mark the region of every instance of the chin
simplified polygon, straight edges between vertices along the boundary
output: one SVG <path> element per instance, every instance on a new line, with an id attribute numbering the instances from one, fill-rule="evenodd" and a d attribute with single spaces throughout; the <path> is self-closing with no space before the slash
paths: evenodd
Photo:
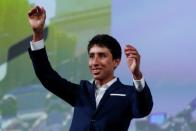
<path id="1" fill-rule="evenodd" d="M 99 80 L 103 78 L 102 77 L 98 75 L 93 75 L 93 79 L 95 80 Z"/>

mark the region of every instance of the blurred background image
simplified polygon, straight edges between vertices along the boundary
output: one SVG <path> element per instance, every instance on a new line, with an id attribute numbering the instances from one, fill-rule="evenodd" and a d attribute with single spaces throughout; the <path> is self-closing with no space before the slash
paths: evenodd
<path id="1" fill-rule="evenodd" d="M 161 1 L 151 0 L 147 1 L 125 0 L 86 0 L 84 1 L 78 0 L 2 0 L 0 2 L 0 131 L 63 131 L 68 130 L 72 119 L 73 108 L 59 98 L 48 92 L 41 84 L 36 77 L 29 57 L 27 51 L 32 36 L 32 32 L 27 19 L 27 12 L 35 5 L 43 6 L 46 10 L 47 16 L 45 31 L 45 41 L 46 47 L 50 61 L 54 69 L 62 76 L 73 82 L 78 83 L 82 79 L 92 80 L 91 76 L 88 70 L 87 61 L 88 58 L 86 49 L 89 40 L 95 35 L 101 33 L 107 33 L 115 37 L 121 44 L 123 49 L 126 44 L 132 44 L 138 49 L 141 55 L 141 69 L 146 81 L 150 87 L 154 100 L 154 105 L 152 113 L 147 118 L 132 120 L 129 130 L 132 131 L 194 131 L 196 124 L 196 69 L 195 51 L 196 17 L 196 1 L 192 0 L 167 0 Z M 129 72 L 123 54 L 121 65 L 117 68 L 116 75 L 126 84 L 132 84 L 132 77 Z"/>

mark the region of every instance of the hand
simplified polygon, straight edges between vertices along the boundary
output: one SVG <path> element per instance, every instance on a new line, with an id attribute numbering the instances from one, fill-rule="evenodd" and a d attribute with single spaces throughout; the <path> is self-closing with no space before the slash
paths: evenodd
<path id="1" fill-rule="evenodd" d="M 135 80 L 140 80 L 142 78 L 142 74 L 140 70 L 140 55 L 136 49 L 137 48 L 132 47 L 134 46 L 128 45 L 125 47 L 124 53 L 125 52 L 127 62 L 129 69 L 132 73 Z"/>
<path id="2" fill-rule="evenodd" d="M 45 25 L 46 14 L 45 9 L 41 7 L 41 8 L 38 6 L 35 7 L 28 12 L 28 18 L 30 25 L 33 30 L 33 41 L 36 41 L 42 39 L 43 37 L 44 23 Z"/>

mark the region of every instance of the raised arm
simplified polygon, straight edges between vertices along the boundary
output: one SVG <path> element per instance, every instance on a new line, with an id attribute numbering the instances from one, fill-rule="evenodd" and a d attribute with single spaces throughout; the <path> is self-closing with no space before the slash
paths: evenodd
<path id="1" fill-rule="evenodd" d="M 133 94 L 132 93 L 130 97 L 131 99 L 131 106 L 132 114 L 134 118 L 139 118 L 143 117 L 147 115 L 151 112 L 153 106 L 153 102 L 151 93 L 149 88 L 147 84 L 144 80 L 143 76 L 140 69 L 140 55 L 136 48 L 131 45 L 127 45 L 125 48 L 124 52 L 125 52 L 127 62 L 128 66 L 129 69 L 133 76 L 134 81 L 134 85 L 136 88 L 136 89 Z"/>
<path id="2" fill-rule="evenodd" d="M 42 48 L 38 50 L 32 51 L 29 47 L 29 54 L 32 61 L 35 72 L 37 76 L 45 88 L 46 88 L 53 93 L 61 98 L 66 101 L 73 106 L 75 105 L 78 95 L 79 89 L 80 91 L 79 85 L 72 83 L 61 77 L 57 72 L 53 70 L 52 66 L 51 66 L 47 56 L 45 48 Z M 37 6 L 35 7 L 29 11 L 28 15 L 28 19 L 31 27 L 33 31 L 33 36 L 31 45 L 32 44 L 38 44 L 40 40 L 43 40 L 43 34 L 45 21 L 46 17 L 46 13 L 44 9 L 45 8 L 39 8 L 41 7 Z"/>

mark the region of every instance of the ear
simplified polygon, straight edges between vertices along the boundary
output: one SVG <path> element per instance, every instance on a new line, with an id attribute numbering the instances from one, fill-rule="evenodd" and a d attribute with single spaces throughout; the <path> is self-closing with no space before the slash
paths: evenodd
<path id="1" fill-rule="evenodd" d="M 115 59 L 114 62 L 114 69 L 116 69 L 120 63 L 121 61 L 121 59 Z"/>

